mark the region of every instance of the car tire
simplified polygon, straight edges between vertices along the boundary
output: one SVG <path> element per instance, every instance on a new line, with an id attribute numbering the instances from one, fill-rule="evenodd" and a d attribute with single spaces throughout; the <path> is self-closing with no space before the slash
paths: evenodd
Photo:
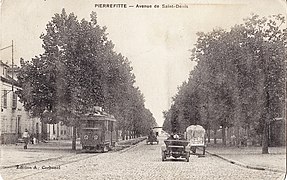
<path id="1" fill-rule="evenodd" d="M 162 161 L 165 161 L 166 160 L 166 156 L 164 152 L 162 152 Z"/>
<path id="2" fill-rule="evenodd" d="M 189 162 L 190 154 L 191 153 L 187 152 L 186 157 L 186 162 Z"/>

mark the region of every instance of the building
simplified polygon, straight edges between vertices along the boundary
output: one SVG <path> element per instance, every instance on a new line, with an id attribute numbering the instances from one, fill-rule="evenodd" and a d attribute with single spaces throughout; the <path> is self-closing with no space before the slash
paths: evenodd
<path id="1" fill-rule="evenodd" d="M 162 127 L 153 127 L 153 131 L 155 134 L 157 136 L 163 133 Z"/>
<path id="2" fill-rule="evenodd" d="M 14 75 L 13 79 L 14 70 L 7 64 L 0 61 L 0 74 L 1 72 L 0 81 L 0 89 L 1 95 L 0 102 L 1 106 L 0 119 L 0 138 L 1 144 L 15 143 L 21 137 L 26 128 L 33 136 L 39 136 L 41 133 L 41 124 L 39 118 L 34 118 L 30 117 L 28 112 L 24 109 L 23 105 L 19 100 L 15 92 L 20 88 L 16 80 Z"/>
<path id="3" fill-rule="evenodd" d="M 73 132 L 73 128 L 72 127 L 68 127 L 62 124 L 64 123 L 60 122 L 56 124 L 47 124 L 47 130 L 46 128 L 47 134 L 47 139 L 51 140 L 55 140 L 72 139 Z"/>

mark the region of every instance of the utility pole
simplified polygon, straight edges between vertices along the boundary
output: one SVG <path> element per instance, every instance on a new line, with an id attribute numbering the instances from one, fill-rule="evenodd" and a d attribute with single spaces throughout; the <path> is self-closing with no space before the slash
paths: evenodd
<path id="1" fill-rule="evenodd" d="M 14 92 L 14 52 L 13 39 L 12 41 L 12 46 L 11 44 L 12 48 L 12 92 Z"/>

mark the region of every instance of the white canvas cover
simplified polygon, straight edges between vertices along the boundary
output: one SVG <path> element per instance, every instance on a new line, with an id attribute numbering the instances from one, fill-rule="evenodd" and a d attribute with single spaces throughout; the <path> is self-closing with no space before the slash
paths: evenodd
<path id="1" fill-rule="evenodd" d="M 186 133 L 186 137 L 189 142 L 190 140 L 190 145 L 204 145 L 205 143 L 205 130 L 202 126 L 198 125 L 192 125 L 188 127 L 187 126 Z"/>

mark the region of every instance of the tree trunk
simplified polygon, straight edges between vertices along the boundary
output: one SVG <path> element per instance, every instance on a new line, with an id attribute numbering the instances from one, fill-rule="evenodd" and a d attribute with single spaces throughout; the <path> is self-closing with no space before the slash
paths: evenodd
<path id="1" fill-rule="evenodd" d="M 225 126 L 222 126 L 222 142 L 225 147 L 226 145 L 226 130 Z"/>
<path id="2" fill-rule="evenodd" d="M 232 143 L 231 138 L 231 131 L 230 127 L 227 127 L 226 141 L 226 144 L 230 146 L 232 144 L 231 141 Z"/>
<path id="3" fill-rule="evenodd" d="M 214 129 L 214 144 L 217 144 L 217 138 L 216 137 L 217 131 L 218 130 Z"/>
<path id="4" fill-rule="evenodd" d="M 252 138 L 250 136 L 250 126 L 248 123 L 247 130 L 247 142 L 246 143 L 248 147 L 252 145 Z"/>
<path id="5" fill-rule="evenodd" d="M 265 119 L 264 121 L 263 133 L 262 138 L 262 154 L 266 154 L 270 153 L 268 151 L 268 124 Z"/>
<path id="6" fill-rule="evenodd" d="M 41 122 L 41 141 L 47 140 L 47 124 L 43 122 Z"/>
<path id="7" fill-rule="evenodd" d="M 119 138 L 119 133 L 117 129 L 116 131 L 116 142 L 118 142 Z"/>
<path id="8" fill-rule="evenodd" d="M 76 126 L 73 126 L 73 130 L 72 143 L 72 150 L 76 150 L 76 137 L 77 131 L 76 130 Z"/>
<path id="9" fill-rule="evenodd" d="M 122 140 L 125 140 L 125 130 L 122 130 L 121 137 L 122 135 Z"/>
<path id="10" fill-rule="evenodd" d="M 210 143 L 210 134 L 211 136 L 210 131 L 210 127 L 208 127 L 207 131 L 207 135 L 208 141 L 206 142 Z"/>
<path id="11" fill-rule="evenodd" d="M 236 134 L 236 146 L 239 147 L 240 145 L 240 137 L 239 128 L 240 128 L 237 124 L 237 128 L 236 126 L 235 128 L 236 133 L 235 131 Z"/>
<path id="12" fill-rule="evenodd" d="M 266 104 L 265 102 L 266 114 L 266 116 L 264 118 L 263 128 L 262 143 L 262 154 L 268 154 L 268 135 L 269 137 L 268 130 L 268 122 L 270 119 L 270 98 L 268 80 L 271 80 L 268 78 L 269 68 L 268 64 L 267 62 L 268 58 L 264 57 L 266 59 L 263 59 L 265 63 L 264 66 L 264 87 L 265 85 L 264 91 Z M 265 54 L 265 56 L 270 54 L 268 53 L 269 54 Z"/>

